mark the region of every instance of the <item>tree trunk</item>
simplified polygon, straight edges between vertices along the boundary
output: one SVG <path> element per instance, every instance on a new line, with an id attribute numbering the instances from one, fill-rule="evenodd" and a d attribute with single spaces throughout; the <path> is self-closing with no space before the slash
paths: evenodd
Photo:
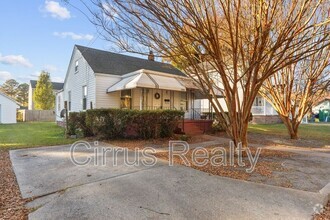
<path id="1" fill-rule="evenodd" d="M 288 117 L 281 117 L 283 122 L 287 128 L 289 136 L 290 136 L 290 138 L 295 140 L 298 139 L 298 126 L 297 126 L 293 123 L 292 122 Z"/>
<path id="2" fill-rule="evenodd" d="M 248 146 L 248 137 L 247 133 L 248 127 L 248 118 L 246 122 L 245 120 L 244 123 L 242 126 L 243 126 L 241 136 L 242 147 L 245 148 L 249 147 Z"/>
<path id="3" fill-rule="evenodd" d="M 292 139 L 296 139 L 294 140 L 298 139 L 298 135 L 296 131 L 294 131 L 294 132 L 290 134 L 290 138 Z"/>
<path id="4" fill-rule="evenodd" d="M 237 147 L 239 143 L 241 143 L 243 148 L 244 148 L 248 147 L 248 140 L 247 136 L 248 124 L 248 119 L 243 121 L 243 118 L 242 121 L 239 123 L 232 123 L 231 128 L 232 126 L 232 131 L 230 134 L 231 138 L 234 143 L 235 147 Z M 238 132 L 233 132 L 236 131 Z M 241 123 L 241 127 L 240 125 Z"/>
<path id="5" fill-rule="evenodd" d="M 248 146 L 247 132 L 245 133 L 243 133 L 241 139 L 242 146 L 243 148 L 247 148 Z"/>

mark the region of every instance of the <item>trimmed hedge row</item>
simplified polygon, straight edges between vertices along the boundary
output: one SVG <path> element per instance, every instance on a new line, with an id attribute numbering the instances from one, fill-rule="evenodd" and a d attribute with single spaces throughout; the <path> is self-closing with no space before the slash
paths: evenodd
<path id="1" fill-rule="evenodd" d="M 69 116 L 68 127 L 68 132 L 70 135 L 75 134 L 81 134 L 86 137 L 89 136 L 96 136 L 102 139 L 128 138 L 141 138 L 146 139 L 160 137 L 168 137 L 172 135 L 174 130 L 177 126 L 179 121 L 183 116 L 185 112 L 174 110 L 137 110 L 115 109 L 95 109 L 84 112 L 71 112 Z"/>

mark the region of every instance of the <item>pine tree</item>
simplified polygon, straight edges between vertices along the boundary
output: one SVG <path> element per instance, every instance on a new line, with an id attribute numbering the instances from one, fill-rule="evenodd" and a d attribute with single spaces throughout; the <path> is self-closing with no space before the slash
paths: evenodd
<path id="1" fill-rule="evenodd" d="M 50 77 L 50 75 L 48 72 L 42 71 L 40 75 L 33 95 L 33 99 L 35 104 L 35 109 L 40 110 L 50 110 L 54 108 L 55 98 L 54 94 L 53 93 L 53 89 Z"/>
<path id="2" fill-rule="evenodd" d="M 17 94 L 17 89 L 19 85 L 19 84 L 16 80 L 12 79 L 8 79 L 10 80 L 7 80 L 4 84 L 0 86 L 0 90 L 6 94 L 6 95 L 15 99 Z"/>
<path id="3" fill-rule="evenodd" d="M 24 83 L 20 84 L 17 88 L 17 95 L 16 99 L 18 103 L 19 103 L 23 106 L 28 106 L 28 99 L 29 85 L 27 83 Z"/>

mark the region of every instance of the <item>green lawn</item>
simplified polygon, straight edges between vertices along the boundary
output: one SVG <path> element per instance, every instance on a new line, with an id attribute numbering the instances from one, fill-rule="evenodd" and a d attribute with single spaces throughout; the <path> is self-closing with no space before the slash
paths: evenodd
<path id="1" fill-rule="evenodd" d="M 300 125 L 298 134 L 299 138 L 304 139 L 308 139 L 325 141 L 326 143 L 330 144 L 330 124 L 319 124 L 315 123 L 317 124 L 304 124 Z M 272 135 L 283 136 L 289 137 L 288 134 L 286 127 L 282 124 L 253 124 L 249 125 L 249 132 L 255 133 Z"/>
<path id="2" fill-rule="evenodd" d="M 0 124 L 0 149 L 8 149 L 29 147 L 44 146 L 48 146 L 72 143 L 77 140 L 71 139 L 66 139 L 64 136 L 64 129 L 58 126 L 53 122 L 26 122 L 20 123 L 15 124 L 5 125 Z"/>

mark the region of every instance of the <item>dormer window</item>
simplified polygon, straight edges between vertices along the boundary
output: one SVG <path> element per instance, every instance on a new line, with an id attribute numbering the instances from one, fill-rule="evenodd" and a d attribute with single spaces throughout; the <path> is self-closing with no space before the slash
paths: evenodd
<path id="1" fill-rule="evenodd" d="M 78 72 L 79 63 L 78 60 L 75 62 L 75 72 Z"/>

